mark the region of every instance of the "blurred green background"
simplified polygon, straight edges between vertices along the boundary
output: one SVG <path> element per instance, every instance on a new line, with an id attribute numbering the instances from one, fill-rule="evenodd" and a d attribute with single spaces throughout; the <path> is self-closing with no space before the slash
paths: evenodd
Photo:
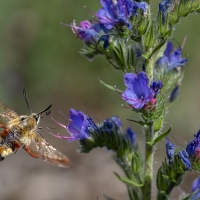
<path id="1" fill-rule="evenodd" d="M 83 43 L 74 36 L 69 27 L 62 26 L 59 22 L 70 24 L 75 18 L 77 23 L 92 16 L 82 7 L 86 5 L 91 10 L 95 12 L 100 8 L 99 1 L 86 0 L 82 1 L 74 0 L 1 0 L 0 5 L 0 99 L 19 114 L 30 114 L 23 98 L 22 91 L 25 87 L 33 112 L 38 112 L 53 103 L 52 116 L 64 124 L 65 120 L 58 113 L 56 108 L 67 114 L 70 108 L 80 109 L 93 117 L 96 122 L 100 121 L 117 114 L 122 120 L 125 128 L 131 126 L 138 134 L 138 142 L 142 150 L 144 146 L 142 128 L 125 120 L 128 118 L 137 118 L 130 110 L 121 107 L 122 101 L 116 93 L 108 90 L 99 83 L 98 78 L 112 85 L 117 85 L 118 88 L 124 89 L 123 80 L 123 74 L 112 69 L 102 57 L 97 57 L 92 63 L 78 53 Z M 44 128 L 41 132 L 45 138 L 70 158 L 74 166 L 70 169 L 58 168 L 36 159 L 30 157 L 25 151 L 21 150 L 5 159 L 0 165 L 0 199 L 7 200 L 89 200 L 104 199 L 103 194 L 119 199 L 128 199 L 125 186 L 119 182 L 112 172 L 121 170 L 115 164 L 111 157 L 111 153 L 103 149 L 97 149 L 89 154 L 78 154 L 76 151 L 78 147 L 78 142 L 70 143 L 66 141 L 57 139 L 49 135 L 49 131 Z M 185 68 L 185 77 L 180 92 L 179 98 L 171 108 L 167 116 L 165 129 L 172 125 L 173 130 L 169 140 L 180 146 L 190 140 L 200 127 L 200 69 L 199 65 L 200 61 L 200 37 L 199 15 L 194 14 L 182 19 L 176 27 L 171 39 L 176 44 L 182 42 L 184 37 L 188 38 L 182 54 L 190 60 Z M 178 194 L 190 191 L 191 181 L 199 175 L 195 173 L 188 173 L 184 178 L 182 185 L 174 190 L 172 198 L 177 199 Z M 164 140 L 156 149 L 155 173 L 165 155 Z M 40 122 L 43 127 L 48 126 L 54 128 L 50 132 L 66 134 L 65 130 L 61 129 L 48 117 L 47 117 Z M 152 1 L 152 7 L 153 15 L 156 16 L 158 1 Z M 155 196 L 156 186 L 153 187 Z"/>

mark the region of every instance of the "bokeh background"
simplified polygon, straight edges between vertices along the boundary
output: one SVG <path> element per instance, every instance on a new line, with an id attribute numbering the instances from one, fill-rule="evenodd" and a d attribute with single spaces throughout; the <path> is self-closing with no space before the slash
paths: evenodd
<path id="1" fill-rule="evenodd" d="M 63 123 L 67 121 L 58 113 L 57 108 L 68 115 L 68 109 L 73 108 L 81 110 L 92 116 L 96 122 L 101 121 L 116 114 L 122 119 L 124 128 L 131 126 L 138 134 L 138 142 L 141 150 L 144 146 L 142 128 L 125 120 L 128 118 L 138 118 L 129 110 L 121 107 L 122 101 L 116 93 L 111 91 L 99 84 L 98 77 L 111 85 L 115 85 L 124 90 L 123 79 L 123 74 L 112 69 L 102 57 L 97 57 L 92 63 L 78 53 L 83 43 L 76 38 L 68 27 L 62 26 L 59 22 L 70 24 L 74 18 L 78 23 L 92 15 L 83 8 L 86 4 L 89 9 L 95 12 L 101 7 L 98 0 L 22 0 L 0 0 L 0 99 L 19 114 L 30 114 L 22 95 L 22 89 L 26 88 L 33 112 L 38 112 L 53 103 L 51 116 Z M 78 145 L 77 141 L 72 143 L 54 138 L 49 134 L 49 130 L 44 128 L 41 132 L 44 137 L 58 149 L 67 155 L 73 161 L 73 167 L 69 169 L 58 168 L 31 157 L 25 151 L 20 149 L 17 153 L 10 156 L 0 163 L 0 200 L 91 200 L 104 200 L 103 193 L 117 200 L 128 199 L 125 185 L 120 183 L 113 173 L 115 171 L 121 173 L 111 157 L 111 153 L 103 149 L 96 149 L 89 154 L 80 154 L 76 152 Z M 165 127 L 173 126 L 172 135 L 169 140 L 180 146 L 190 140 L 200 127 L 200 45 L 200 34 L 199 15 L 193 14 L 186 18 L 182 19 L 176 27 L 171 39 L 175 44 L 182 43 L 184 36 L 188 38 L 182 54 L 190 60 L 185 68 L 185 77 L 180 92 L 179 98 L 171 108 L 167 116 Z M 177 199 L 180 193 L 190 192 L 191 182 L 200 174 L 191 171 L 185 177 L 180 187 L 175 188 L 170 199 Z M 41 123 L 42 127 L 48 126 L 53 128 L 51 132 L 63 134 L 68 134 L 53 122 L 50 117 L 45 117 Z M 164 141 L 156 147 L 155 173 L 165 155 Z M 152 1 L 152 7 L 153 15 L 156 16 L 158 1 Z M 154 186 L 154 196 L 157 187 Z"/>

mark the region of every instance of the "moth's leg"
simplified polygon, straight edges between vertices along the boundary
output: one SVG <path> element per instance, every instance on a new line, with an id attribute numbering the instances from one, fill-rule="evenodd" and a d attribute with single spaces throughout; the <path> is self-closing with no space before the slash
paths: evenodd
<path id="1" fill-rule="evenodd" d="M 40 154 L 34 153 L 32 152 L 28 146 L 24 145 L 23 147 L 24 151 L 25 149 L 29 155 L 35 158 L 40 158 Z"/>

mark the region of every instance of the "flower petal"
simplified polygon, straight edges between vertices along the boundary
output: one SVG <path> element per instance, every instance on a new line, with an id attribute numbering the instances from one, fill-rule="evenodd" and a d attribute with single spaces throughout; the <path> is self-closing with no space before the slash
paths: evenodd
<path id="1" fill-rule="evenodd" d="M 124 76 L 124 83 L 127 88 L 132 88 L 133 83 L 135 78 L 137 78 L 137 75 L 132 73 L 126 73 Z"/>

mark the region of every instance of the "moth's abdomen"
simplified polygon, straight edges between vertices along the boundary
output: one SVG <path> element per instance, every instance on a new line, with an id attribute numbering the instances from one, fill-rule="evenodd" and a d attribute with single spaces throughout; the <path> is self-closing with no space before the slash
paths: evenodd
<path id="1" fill-rule="evenodd" d="M 3 158 L 4 158 L 10 154 L 14 152 L 13 151 L 12 148 L 9 147 L 5 145 L 0 145 L 0 157 Z"/>
<path id="2" fill-rule="evenodd" d="M 10 130 L 8 129 L 4 129 L 0 134 L 0 160 L 4 160 L 2 159 L 4 158 L 10 154 L 14 152 L 13 151 L 17 150 L 21 145 L 18 138 L 17 134 L 16 134 Z"/>

